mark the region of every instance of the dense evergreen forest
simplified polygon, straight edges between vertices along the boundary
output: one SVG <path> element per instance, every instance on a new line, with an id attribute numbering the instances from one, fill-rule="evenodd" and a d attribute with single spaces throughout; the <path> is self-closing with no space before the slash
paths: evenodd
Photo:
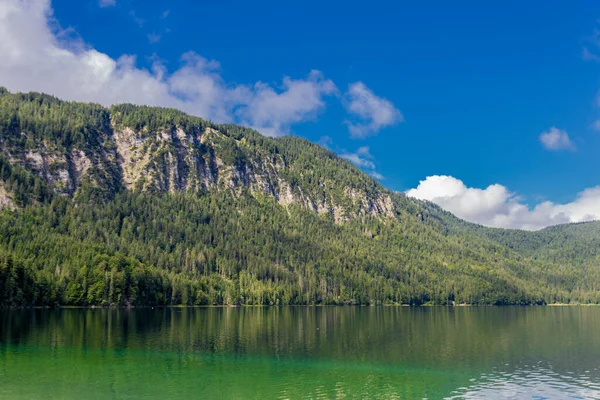
<path id="1" fill-rule="evenodd" d="M 414 200 L 390 191 L 346 161 L 308 141 L 293 137 L 269 139 L 250 129 L 229 125 L 219 125 L 169 109 L 121 105 L 105 108 L 98 105 L 67 102 L 39 93 L 13 94 L 0 89 L 0 306 L 87 306 L 255 304 L 499 304 L 600 303 L 600 223 L 566 225 L 533 232 L 485 228 L 460 220 L 430 203 Z"/>

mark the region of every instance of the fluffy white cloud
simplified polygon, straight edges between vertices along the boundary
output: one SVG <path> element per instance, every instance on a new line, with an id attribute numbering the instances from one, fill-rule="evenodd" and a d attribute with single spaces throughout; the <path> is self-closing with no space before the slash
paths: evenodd
<path id="1" fill-rule="evenodd" d="M 345 105 L 348 112 L 358 117 L 361 122 L 347 122 L 348 127 L 351 135 L 356 138 L 362 138 L 376 134 L 381 129 L 387 126 L 391 126 L 404 120 L 402 113 L 388 100 L 377 96 L 362 82 L 359 81 L 350 85 L 346 95 Z"/>
<path id="2" fill-rule="evenodd" d="M 573 202 L 565 204 L 558 204 L 547 201 L 539 204 L 532 208 L 522 203 L 521 199 L 502 185 L 496 184 L 491 185 L 484 189 L 467 187 L 461 180 L 450 176 L 430 176 L 423 180 L 417 187 L 406 192 L 408 196 L 431 201 L 446 210 L 465 220 L 492 227 L 513 228 L 531 230 L 536 230 L 551 225 L 573 222 L 580 222 L 600 219 L 600 186 L 587 189 L 578 194 Z"/>
<path id="3" fill-rule="evenodd" d="M 339 156 L 351 162 L 360 168 L 364 170 L 370 175 L 377 179 L 381 180 L 385 177 L 376 171 L 376 166 L 374 162 L 374 157 L 370 152 L 370 148 L 367 146 L 363 146 L 353 153 L 342 151 Z"/>
<path id="4" fill-rule="evenodd" d="M 569 137 L 566 131 L 559 129 L 555 127 L 551 127 L 549 131 L 541 133 L 539 139 L 545 149 L 554 151 L 561 150 L 571 150 L 573 151 L 577 149 Z"/>
<path id="5" fill-rule="evenodd" d="M 266 134 L 273 135 L 280 133 L 288 133 L 288 124 L 314 119 L 319 111 L 325 107 L 324 97 L 336 93 L 337 89 L 333 82 L 324 78 L 321 72 L 314 70 L 303 80 L 295 80 L 285 77 L 282 86 L 283 91 L 279 93 L 266 84 L 259 82 L 254 85 L 252 96 L 250 96 L 244 108 L 240 109 L 237 113 L 243 123 L 249 125 Z"/>
<path id="6" fill-rule="evenodd" d="M 66 39 L 55 28 L 58 24 L 53 18 L 49 0 L 1 0 L 0 8 L 0 86 L 5 86 L 12 91 L 37 91 L 50 93 L 69 100 L 88 101 L 107 105 L 125 102 L 178 108 L 195 115 L 221 122 L 237 122 L 247 124 L 266 134 L 274 136 L 288 133 L 291 124 L 314 118 L 325 106 L 324 97 L 336 93 L 336 88 L 332 81 L 326 79 L 317 71 L 311 71 L 306 79 L 292 79 L 286 76 L 280 89 L 260 82 L 250 85 L 231 85 L 224 81 L 219 72 L 219 64 L 192 53 L 183 54 L 180 68 L 170 74 L 158 60 L 150 70 L 136 67 L 135 57 L 126 55 L 116 59 L 87 46 L 79 40 Z"/>

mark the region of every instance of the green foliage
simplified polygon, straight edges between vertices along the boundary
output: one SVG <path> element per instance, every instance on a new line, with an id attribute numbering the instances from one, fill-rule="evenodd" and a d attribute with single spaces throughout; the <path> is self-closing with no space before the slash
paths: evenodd
<path id="1" fill-rule="evenodd" d="M 547 262 L 572 265 L 576 265 L 580 268 L 587 267 L 597 268 L 600 264 L 600 221 L 558 225 L 532 232 L 523 230 L 488 228 L 460 220 L 451 214 L 430 203 L 426 203 L 425 205 L 432 221 L 436 223 L 438 229 L 443 230 L 446 234 L 456 236 L 473 236 L 482 237 L 507 248 L 507 251 L 515 251 L 522 255 Z"/>
<path id="2" fill-rule="evenodd" d="M 109 113 L 100 105 L 84 103 L 65 102 L 52 96 L 37 93 L 11 94 L 0 95 L 0 128 L 5 138 L 15 144 L 23 143 L 26 149 L 36 143 L 51 143 L 62 149 L 73 147 L 84 148 L 97 143 L 110 127 Z"/>
<path id="3" fill-rule="evenodd" d="M 0 253 L 7 260 L 4 275 L 19 277 L 4 281 L 21 292 L 5 290 L 4 305 L 50 305 L 268 304 L 372 304 L 376 303 L 447 304 L 451 302 L 477 304 L 524 304 L 552 302 L 593 301 L 583 275 L 574 269 L 548 270 L 547 264 L 521 259 L 516 253 L 504 258 L 505 249 L 499 245 L 464 242 L 463 238 L 444 237 L 417 219 L 383 222 L 374 217 L 338 226 L 309 211 L 294 207 L 286 209 L 269 199 L 259 201 L 249 195 L 235 199 L 227 193 L 199 196 L 174 194 L 150 195 L 123 191 L 108 203 L 77 203 L 61 197 L 46 206 L 29 207 L 20 212 L 5 212 L 0 219 Z"/>
<path id="4" fill-rule="evenodd" d="M 33 203 L 42 203 L 50 201 L 53 197 L 54 193 L 46 182 L 25 169 L 18 166 L 10 164 L 3 156 L 0 156 L 0 179 L 5 189 L 13 195 L 16 205 L 21 206 L 29 205 Z"/>
<path id="5" fill-rule="evenodd" d="M 77 154 L 83 154 L 91 160 L 91 165 L 84 180 L 76 183 L 81 186 L 92 186 L 98 189 L 94 192 L 103 199 L 108 198 L 120 189 L 120 172 L 118 166 L 112 160 L 111 150 L 114 146 L 109 112 L 103 107 L 96 104 L 67 102 L 45 94 L 33 93 L 21 93 L 13 94 L 0 92 L 0 145 L 4 153 L 8 152 L 24 164 L 32 164 L 26 154 L 34 153 L 49 156 L 58 164 L 35 166 L 37 175 L 52 176 L 55 170 L 67 167 L 68 162 Z M 71 194 L 75 192 L 75 187 L 61 187 L 59 191 Z"/>
<path id="6" fill-rule="evenodd" d="M 214 125 L 199 118 L 189 116 L 178 110 L 173 109 L 142 106 L 137 106 L 129 104 L 114 105 L 109 109 L 113 124 L 118 127 L 127 127 L 139 132 L 146 133 L 155 132 L 163 130 L 169 131 L 175 128 L 180 128 L 187 132 L 192 132 L 199 136 L 203 132 L 205 128 Z"/>
<path id="7" fill-rule="evenodd" d="M 98 105 L 67 102 L 42 94 L 11 94 L 0 90 L 0 145 L 4 156 L 0 156 L 0 183 L 21 209 L 0 211 L 0 306 L 67 305 L 90 306 L 244 304 L 501 304 L 587 303 L 598 302 L 600 225 L 573 225 L 532 232 L 491 229 L 467 223 L 429 203 L 417 201 L 388 191 L 357 168 L 329 151 L 298 137 L 267 138 L 250 129 L 232 125 L 217 125 L 172 109 L 120 105 L 106 109 Z M 122 166 L 116 153 L 115 130 L 130 128 L 148 156 L 148 163 L 133 191 L 124 189 Z M 319 215 L 302 204 L 283 206 L 276 201 L 282 181 L 296 196 L 335 208 L 345 222 L 335 224 L 333 211 Z M 234 171 L 235 188 L 203 186 L 198 182 L 217 174 L 216 159 L 225 170 Z M 392 203 L 392 211 L 378 213 L 365 210 L 363 204 L 375 204 L 384 197 Z M 261 175 L 269 189 L 263 193 L 249 192 L 250 175 Z M 73 158 L 84 153 L 87 163 L 85 173 L 76 174 Z M 54 170 L 67 171 L 70 186 L 63 191 Z M 53 165 L 32 165 L 30 152 L 54 161 Z"/>

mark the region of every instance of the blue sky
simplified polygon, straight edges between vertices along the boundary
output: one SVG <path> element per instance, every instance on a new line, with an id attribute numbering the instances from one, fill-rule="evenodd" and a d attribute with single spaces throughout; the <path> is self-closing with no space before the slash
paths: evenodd
<path id="1" fill-rule="evenodd" d="M 268 135 L 295 134 L 326 145 L 378 177 L 386 187 L 403 192 L 416 187 L 428 177 L 441 176 L 414 196 L 434 201 L 461 217 L 488 225 L 534 229 L 553 223 L 599 218 L 600 188 L 600 130 L 593 126 L 600 116 L 597 97 L 600 86 L 600 40 L 598 36 L 600 3 L 592 1 L 523 1 L 331 2 L 221 1 L 83 0 L 79 1 L 7 0 L 25 21 L 44 26 L 30 34 L 10 24 L 17 16 L 0 18 L 0 32 L 31 49 L 47 56 L 49 46 L 65 49 L 81 60 L 94 53 L 119 64 L 109 72 L 114 75 L 144 71 L 156 81 L 169 83 L 167 87 L 138 98 L 124 89 L 101 94 L 102 87 L 65 89 L 60 71 L 41 70 L 17 77 L 27 59 L 14 57 L 12 70 L 0 75 L 0 84 L 12 90 L 43 90 L 67 98 L 111 103 L 123 101 L 178 106 L 186 111 L 215 120 L 230 120 L 263 129 Z M 171 103 L 162 102 L 159 91 L 176 92 Z M 499 186 L 506 189 L 499 194 L 489 190 Z M 55 73 L 56 87 L 46 81 Z M 79 66 L 73 74 L 87 74 Z M 11 52 L 8 43 L 0 52 Z M 296 96 L 278 97 L 288 91 Z M 47 79 L 30 79 L 36 74 Z"/>

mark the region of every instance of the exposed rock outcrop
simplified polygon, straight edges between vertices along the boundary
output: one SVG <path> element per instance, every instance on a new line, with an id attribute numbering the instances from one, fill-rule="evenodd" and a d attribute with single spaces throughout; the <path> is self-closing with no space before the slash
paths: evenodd
<path id="1" fill-rule="evenodd" d="M 51 135 L 41 135 L 34 131 L 0 139 L 1 152 L 6 159 L 30 171 L 47 182 L 56 194 L 73 196 L 83 187 L 96 187 L 107 193 L 115 193 L 121 189 L 160 192 L 177 192 L 198 193 L 218 191 L 227 191 L 236 196 L 247 194 L 272 197 L 283 206 L 301 206 L 322 215 L 330 214 L 338 224 L 361 216 L 392 217 L 396 215 L 395 205 L 388 191 L 380 187 L 375 191 L 371 182 L 366 186 L 364 177 L 357 180 L 363 185 L 344 183 L 329 177 L 330 171 L 316 173 L 305 159 L 300 164 L 289 161 L 286 154 L 272 148 L 277 144 L 269 139 L 258 139 L 254 136 L 234 135 L 216 125 L 203 123 L 198 125 L 165 123 L 162 128 L 136 128 L 107 117 L 104 124 L 79 130 L 83 133 L 74 140 L 60 141 Z M 3 189 L 0 207 L 15 207 L 9 193 Z M 355 177 L 360 173 L 344 161 L 337 159 L 346 173 Z M 336 157 L 315 147 L 315 156 Z M 259 140 L 264 140 L 267 146 L 256 145 Z M 298 145 L 314 146 L 306 142 Z"/>

